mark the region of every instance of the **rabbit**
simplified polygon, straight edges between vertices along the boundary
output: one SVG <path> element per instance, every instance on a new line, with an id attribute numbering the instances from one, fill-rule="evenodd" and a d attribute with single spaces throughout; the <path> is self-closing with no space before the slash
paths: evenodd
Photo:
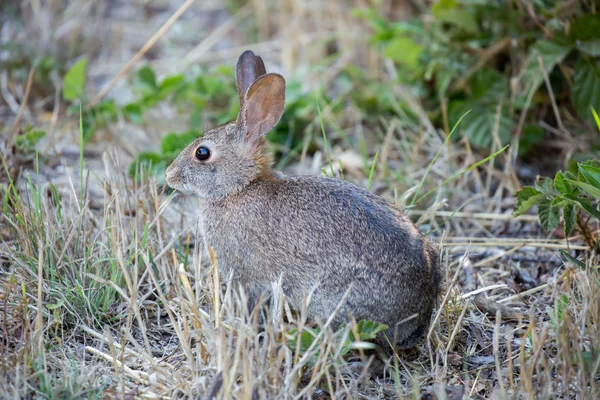
<path id="1" fill-rule="evenodd" d="M 267 148 L 266 134 L 278 123 L 284 110 L 285 94 L 285 80 L 280 74 L 266 72 L 262 58 L 247 50 L 239 58 L 236 68 L 236 81 L 241 109 L 236 120 L 208 131 L 184 149 L 166 170 L 166 182 L 172 189 L 199 197 L 200 230 L 207 248 L 212 248 L 218 257 L 219 273 L 234 278 L 252 297 L 270 291 L 272 282 L 281 278 L 283 291 L 289 304 L 300 311 L 308 293 L 313 293 L 307 308 L 309 320 L 326 321 L 341 303 L 332 323 L 335 328 L 351 318 L 372 320 L 388 325 L 391 330 L 380 333 L 375 342 L 388 348 L 407 349 L 417 345 L 429 328 L 431 315 L 439 293 L 441 276 L 437 246 L 423 236 L 403 213 L 375 194 L 346 181 L 324 176 L 287 176 L 271 169 L 272 160 Z"/>

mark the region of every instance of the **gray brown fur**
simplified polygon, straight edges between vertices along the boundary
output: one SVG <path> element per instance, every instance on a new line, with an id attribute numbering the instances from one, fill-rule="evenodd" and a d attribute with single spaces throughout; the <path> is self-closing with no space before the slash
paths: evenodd
<path id="1" fill-rule="evenodd" d="M 270 291 L 272 282 L 282 277 L 284 293 L 293 307 L 300 310 L 307 294 L 316 287 L 308 308 L 309 318 L 324 321 L 330 316 L 348 289 L 349 294 L 334 322 L 336 326 L 350 317 L 374 320 L 396 328 L 377 338 L 387 348 L 387 341 L 393 341 L 396 348 L 414 347 L 426 332 L 439 291 L 441 276 L 438 265 L 438 251 L 430 241 L 423 237 L 409 219 L 383 199 L 349 182 L 322 176 L 286 176 L 272 170 L 265 135 L 279 120 L 283 112 L 285 81 L 279 74 L 265 74 L 263 61 L 248 50 L 242 54 L 237 66 L 237 81 L 241 104 L 240 115 L 236 121 L 209 131 L 183 151 L 167 170 L 167 182 L 173 189 L 199 196 L 201 228 L 205 244 L 216 252 L 222 274 L 233 277 L 253 296 Z M 195 151 L 201 145 L 210 149 L 212 158 L 202 163 L 195 158 Z"/>

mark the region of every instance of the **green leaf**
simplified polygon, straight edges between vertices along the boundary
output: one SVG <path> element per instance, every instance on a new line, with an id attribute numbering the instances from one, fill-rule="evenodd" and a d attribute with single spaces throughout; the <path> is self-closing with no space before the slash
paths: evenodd
<path id="1" fill-rule="evenodd" d="M 178 91 L 184 88 L 187 84 L 183 75 L 179 74 L 177 75 L 169 76 L 163 79 L 159 86 L 159 94 L 162 98 L 167 95 Z"/>
<path id="2" fill-rule="evenodd" d="M 526 186 L 516 193 L 517 201 L 517 206 L 513 214 L 515 217 L 520 215 L 524 213 L 545 199 L 545 195 L 534 188 L 529 186 Z"/>
<path id="3" fill-rule="evenodd" d="M 134 82 L 135 88 L 142 96 L 146 98 L 144 101 L 150 105 L 159 98 L 155 98 L 159 90 L 155 73 L 153 69 L 148 66 L 144 66 L 137 71 Z"/>
<path id="4" fill-rule="evenodd" d="M 594 57 L 600 56 L 600 40 L 590 40 L 588 41 L 577 41 L 576 44 L 577 49 L 581 51 L 582 52 Z"/>
<path id="5" fill-rule="evenodd" d="M 558 207 L 553 204 L 551 200 L 547 199 L 543 199 L 539 204 L 538 209 L 538 216 L 541 224 L 544 230 L 548 231 L 552 231 L 556 229 L 560 222 L 560 216 Z"/>
<path id="6" fill-rule="evenodd" d="M 470 80 L 470 86 L 473 97 L 477 99 L 482 99 L 486 98 L 492 105 L 498 104 L 498 99 L 506 97 L 508 93 L 508 83 L 504 75 L 494 69 L 485 67 L 480 69 Z"/>
<path id="7" fill-rule="evenodd" d="M 574 257 L 573 257 L 564 251 L 563 250 L 559 250 L 559 251 L 568 261 L 582 269 L 586 270 L 586 264 L 581 261 Z"/>
<path id="8" fill-rule="evenodd" d="M 560 193 L 565 194 L 572 193 L 573 189 L 567 179 L 561 171 L 557 171 L 554 181 L 554 186 L 556 190 Z"/>
<path id="9" fill-rule="evenodd" d="M 453 100 L 449 106 L 449 122 L 453 125 L 462 116 L 468 111 L 472 110 L 464 119 L 460 127 L 461 132 L 468 137 L 473 146 L 484 148 L 491 148 L 493 141 L 493 134 L 496 129 L 498 108 L 497 107 L 498 103 L 489 103 L 479 100 Z M 507 144 L 510 140 L 515 123 L 506 105 L 501 108 L 498 123 L 498 135 L 502 145 Z"/>
<path id="10" fill-rule="evenodd" d="M 555 195 L 556 195 L 556 193 L 554 189 L 554 184 L 552 179 L 548 177 L 538 177 L 538 178 L 535 183 L 536 188 L 541 192 L 547 197 L 551 197 Z"/>
<path id="11" fill-rule="evenodd" d="M 125 116 L 134 123 L 137 124 L 141 124 L 143 119 L 143 113 L 142 109 L 140 105 L 136 103 L 132 103 L 128 104 L 122 109 Z"/>
<path id="12" fill-rule="evenodd" d="M 576 222 L 577 212 L 574 205 L 571 203 L 565 205 L 563 209 L 564 229 L 565 237 L 568 237 L 572 232 L 575 226 Z"/>
<path id="13" fill-rule="evenodd" d="M 151 168 L 148 172 L 150 175 L 157 176 L 163 175 L 167 167 L 167 163 L 163 156 L 159 154 L 150 152 L 141 152 L 137 157 L 132 163 L 129 167 L 129 175 L 132 177 L 136 176 L 136 173 L 142 168 Z"/>
<path id="14" fill-rule="evenodd" d="M 153 69 L 148 66 L 143 66 L 145 67 L 140 68 L 137 73 L 138 82 L 147 85 L 148 87 L 157 88 L 157 84 L 156 75 Z"/>
<path id="15" fill-rule="evenodd" d="M 181 133 L 171 133 L 165 136 L 161 141 L 161 151 L 164 155 L 175 156 L 178 154 L 197 138 L 201 136 L 202 133 L 192 130 Z"/>
<path id="16" fill-rule="evenodd" d="M 570 36 L 573 40 L 586 41 L 596 39 L 600 39 L 600 14 L 586 14 L 576 19 L 571 23 Z"/>
<path id="17" fill-rule="evenodd" d="M 63 306 L 65 302 L 63 298 L 59 298 L 57 302 L 53 304 L 47 304 L 46 307 L 50 310 L 54 310 L 59 308 Z"/>
<path id="18" fill-rule="evenodd" d="M 541 40 L 530 48 L 525 64 L 525 68 L 522 79 L 522 84 L 524 89 L 520 95 L 526 97 L 531 91 L 535 92 L 543 82 L 543 76 L 541 72 L 541 67 L 539 61 L 539 57 L 541 56 L 546 73 L 550 73 L 558 63 L 562 61 L 572 48 L 572 44 L 562 40 L 555 40 L 551 41 Z"/>
<path id="19" fill-rule="evenodd" d="M 573 365 L 578 367 L 585 371 L 590 376 L 596 376 L 597 371 L 600 367 L 600 352 L 596 350 L 592 346 L 591 351 L 583 351 L 575 350 L 569 352 L 570 358 Z"/>
<path id="20" fill-rule="evenodd" d="M 592 165 L 587 165 L 582 163 L 578 163 L 579 172 L 585 179 L 588 183 L 592 185 L 596 188 L 600 190 L 600 168 L 596 167 Z"/>
<path id="21" fill-rule="evenodd" d="M 570 194 L 566 195 L 564 195 L 564 197 L 575 202 L 579 204 L 580 207 L 600 221 L 600 213 L 587 199 Z M 571 181 L 571 183 L 577 182 L 575 181 Z"/>
<path id="22" fill-rule="evenodd" d="M 289 347 L 295 352 L 298 347 L 298 340 L 300 341 L 299 348 L 300 354 L 304 354 L 312 345 L 314 341 L 320 332 L 320 328 L 311 328 L 305 327 L 303 331 L 298 336 L 298 329 L 296 328 L 292 329 L 287 332 L 289 337 L 288 342 Z"/>
<path id="23" fill-rule="evenodd" d="M 432 15 L 438 20 L 452 24 L 459 28 L 471 33 L 477 33 L 479 29 L 473 13 L 461 8 L 457 7 L 457 2 L 453 0 L 440 0 L 431 7 Z"/>
<path id="24" fill-rule="evenodd" d="M 589 159 L 582 162 L 579 162 L 578 165 L 580 164 L 583 165 L 587 165 L 595 167 L 600 168 L 600 160 L 593 159 Z"/>
<path id="25" fill-rule="evenodd" d="M 423 48 L 412 39 L 408 37 L 400 37 L 391 41 L 386 47 L 383 52 L 383 55 L 391 59 L 399 64 L 404 65 L 412 70 L 419 68 L 420 64 L 420 58 L 423 51 Z"/>
<path id="26" fill-rule="evenodd" d="M 589 194 L 595 198 L 595 199 L 600 200 L 600 188 L 598 188 L 588 183 L 577 180 L 568 180 L 570 183 L 582 189 Z"/>
<path id="27" fill-rule="evenodd" d="M 361 320 L 357 325 L 357 331 L 359 336 L 359 340 L 363 341 L 366 340 L 372 340 L 376 338 L 377 334 L 384 331 L 388 329 L 387 325 L 372 321 L 368 320 Z"/>
<path id="28" fill-rule="evenodd" d="M 46 131 L 39 129 L 31 129 L 29 128 L 21 135 L 16 136 L 15 141 L 15 146 L 20 150 L 25 152 L 29 152 L 35 150 L 36 145 L 42 138 L 46 136 Z"/>
<path id="29" fill-rule="evenodd" d="M 600 71 L 591 60 L 582 59 L 575 65 L 575 74 L 571 98 L 573 106 L 581 118 L 590 123 L 594 123 L 594 118 L 589 111 L 591 107 L 597 110 L 600 109 Z"/>
<path id="30" fill-rule="evenodd" d="M 72 101 L 76 100 L 82 97 L 85 92 L 85 87 L 86 77 L 85 77 L 87 62 L 87 58 L 82 58 L 71 67 L 65 76 L 63 84 L 63 98 Z"/>
<path id="31" fill-rule="evenodd" d="M 561 294 L 556 300 L 555 308 L 556 312 L 556 319 L 555 321 L 556 325 L 560 325 L 563 322 L 564 318 L 564 312 L 568 306 L 569 304 L 569 299 L 567 295 L 565 294 Z"/>

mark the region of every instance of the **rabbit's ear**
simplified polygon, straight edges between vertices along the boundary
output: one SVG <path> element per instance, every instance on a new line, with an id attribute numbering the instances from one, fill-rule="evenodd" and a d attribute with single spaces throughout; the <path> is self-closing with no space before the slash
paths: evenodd
<path id="1" fill-rule="evenodd" d="M 285 97 L 285 80 L 281 75 L 273 73 L 269 73 L 258 78 L 249 88 L 246 94 L 244 105 L 240 112 L 239 122 L 249 139 L 254 140 L 263 136 L 271 130 L 279 121 L 284 111 Z"/>
<path id="2" fill-rule="evenodd" d="M 256 55 L 252 51 L 248 50 L 240 54 L 236 67 L 236 83 L 240 104 L 240 109 L 242 109 L 246 93 L 253 82 L 261 76 L 266 74 L 266 71 L 264 63 L 261 57 Z"/>

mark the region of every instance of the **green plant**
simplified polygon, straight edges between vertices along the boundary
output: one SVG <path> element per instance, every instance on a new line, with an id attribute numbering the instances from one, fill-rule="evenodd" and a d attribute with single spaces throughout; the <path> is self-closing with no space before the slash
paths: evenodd
<path id="1" fill-rule="evenodd" d="M 191 130 L 181 133 L 171 133 L 162 139 L 159 151 L 140 153 L 129 167 L 129 176 L 135 176 L 138 164 L 150 165 L 149 174 L 157 177 L 159 183 L 164 182 L 164 170 L 186 146 L 202 134 L 195 127 L 200 126 L 200 120 L 205 119 L 209 125 L 219 125 L 235 119 L 239 110 L 233 70 L 226 67 L 218 67 L 210 74 L 200 76 L 193 81 L 186 81 L 182 75 L 166 77 L 158 84 L 153 71 L 147 67 L 138 70 L 135 87 L 142 97 L 137 101 L 128 104 L 122 108 L 128 117 L 141 123 L 144 111 L 160 101 L 166 100 L 179 105 L 193 105 L 190 121 Z M 315 98 L 328 100 L 322 92 L 304 93 L 300 82 L 291 80 L 286 87 L 286 108 L 279 123 L 268 135 L 269 142 L 274 146 L 275 157 L 279 158 L 290 149 L 297 149 L 305 139 L 303 134 L 311 124 L 317 122 L 318 108 Z"/>
<path id="2" fill-rule="evenodd" d="M 352 349 L 357 347 L 359 343 L 375 339 L 378 333 L 382 332 L 388 329 L 388 325 L 366 320 L 362 320 L 352 327 L 344 325 L 338 330 L 334 334 L 335 347 L 340 349 L 336 357 L 342 357 Z M 309 366 L 313 365 L 322 355 L 318 344 L 325 341 L 321 327 L 311 328 L 306 327 L 301 331 L 296 328 L 291 329 L 287 333 L 287 345 L 292 351 L 297 352 L 299 356 L 303 356 L 310 352 L 310 357 L 308 361 Z M 371 348 L 375 346 L 370 344 Z"/>
<path id="3" fill-rule="evenodd" d="M 29 155 L 35 152 L 38 142 L 46 136 L 46 131 L 39 129 L 35 129 L 29 125 L 23 131 L 23 132 L 15 137 L 15 145 L 21 155 L 22 154 Z"/>
<path id="4" fill-rule="evenodd" d="M 107 127 L 121 118 L 136 124 L 144 123 L 144 114 L 158 104 L 165 101 L 190 115 L 189 120 L 190 127 L 198 127 L 202 121 L 212 124 L 222 124 L 234 118 L 238 110 L 235 87 L 232 79 L 233 71 L 227 67 L 219 66 L 206 73 L 201 73 L 196 77 L 188 78 L 182 74 L 167 76 L 158 81 L 154 70 L 147 66 L 141 67 L 133 77 L 133 89 L 139 98 L 121 106 L 111 99 L 103 100 L 94 105 L 89 105 L 85 92 L 86 72 L 87 60 L 83 57 L 67 71 L 63 81 L 63 98 L 72 104 L 69 110 L 70 115 L 75 115 L 79 113 L 79 105 L 83 104 L 82 122 L 84 142 L 88 142 L 97 130 Z"/>
<path id="5" fill-rule="evenodd" d="M 410 86 L 421 99 L 432 120 L 442 127 L 445 118 L 439 106 L 440 102 L 448 103 L 447 125 L 451 126 L 469 109 L 473 111 L 464 121 L 461 131 L 477 147 L 490 148 L 496 139 L 502 145 L 508 143 L 515 134 L 520 136 L 521 154 L 542 143 L 544 134 L 539 125 L 539 110 L 550 106 L 555 101 L 560 111 L 564 109 L 574 110 L 579 117 L 579 124 L 571 127 L 575 131 L 585 131 L 592 121 L 588 112 L 589 106 L 600 107 L 600 70 L 595 60 L 600 53 L 600 14 L 594 14 L 593 2 L 576 2 L 573 7 L 566 8 L 564 1 L 534 1 L 527 10 L 520 2 L 490 2 L 463 0 L 439 0 L 432 5 L 426 16 L 399 22 L 389 21 L 372 9 L 356 11 L 358 16 L 367 20 L 373 31 L 371 42 L 380 49 L 383 56 L 392 60 L 396 66 L 399 81 Z M 561 94 L 552 97 L 544 81 L 547 76 L 553 92 Z M 600 142 L 596 138 L 590 151 L 600 148 Z M 554 115 L 550 114 L 546 118 L 553 122 Z M 515 123 L 522 118 L 522 125 Z"/>
<path id="6" fill-rule="evenodd" d="M 593 160 L 582 163 L 578 163 L 578 171 L 577 175 L 567 172 L 557 172 L 554 180 L 548 177 L 539 177 L 534 186 L 526 186 L 517 193 L 517 206 L 514 213 L 515 216 L 521 215 L 533 207 L 538 205 L 538 217 L 543 228 L 548 231 L 552 231 L 557 228 L 562 218 L 565 236 L 569 236 L 576 227 L 584 237 L 588 245 L 592 248 L 597 247 L 597 241 L 581 212 L 588 213 L 600 222 L 600 213 L 597 209 L 597 204 L 600 199 L 600 162 Z"/>
<path id="7" fill-rule="evenodd" d="M 97 130 L 109 126 L 121 117 L 133 123 L 140 124 L 144 123 L 144 114 L 153 107 L 162 102 L 167 102 L 189 116 L 189 125 L 191 130 L 180 134 L 172 133 L 162 140 L 160 152 L 141 153 L 130 167 L 130 175 L 134 176 L 137 163 L 152 164 L 149 174 L 158 176 L 160 182 L 166 167 L 183 148 L 200 135 L 198 128 L 202 124 L 210 126 L 219 125 L 235 119 L 239 109 L 233 69 L 225 66 L 218 66 L 206 73 L 200 73 L 197 77 L 188 78 L 182 74 L 167 76 L 160 81 L 151 67 L 145 66 L 138 70 L 133 79 L 133 90 L 139 97 L 135 100 L 120 106 L 112 100 L 103 100 L 96 105 L 84 107 L 82 115 L 83 142 L 88 142 Z M 278 125 L 268 135 L 269 141 L 274 144 L 276 157 L 283 155 L 287 150 L 297 148 L 304 139 L 304 133 L 309 125 L 316 121 L 317 109 L 315 98 L 327 100 L 326 96 L 320 91 L 306 94 L 298 81 L 289 81 L 286 91 L 286 109 Z M 63 98 L 72 103 L 69 112 L 72 116 L 79 112 L 79 104 L 86 104 L 85 87 L 85 75 L 87 60 L 84 58 L 73 64 L 66 74 L 63 83 Z"/>
<path id="8" fill-rule="evenodd" d="M 589 160 L 578 164 L 575 173 L 568 171 L 557 171 L 554 180 L 548 177 L 538 177 L 534 187 L 526 186 L 516 193 L 517 205 L 514 212 L 515 217 L 520 215 L 537 205 L 539 221 L 545 230 L 550 231 L 557 229 L 562 217 L 565 236 L 568 237 L 576 226 L 590 248 L 595 249 L 598 244 L 597 238 L 582 215 L 582 212 L 586 212 L 600 222 L 600 212 L 597 208 L 600 197 L 600 162 L 596 160 Z M 600 132 L 600 118 L 592 106 L 591 113 Z"/>
<path id="9" fill-rule="evenodd" d="M 162 138 L 159 152 L 144 152 L 139 154 L 129 167 L 129 175 L 133 177 L 137 176 L 141 169 L 145 168 L 149 175 L 156 176 L 159 184 L 164 183 L 164 173 L 169 164 L 174 160 L 183 149 L 202 134 L 197 131 L 192 130 L 181 133 L 171 133 Z"/>

